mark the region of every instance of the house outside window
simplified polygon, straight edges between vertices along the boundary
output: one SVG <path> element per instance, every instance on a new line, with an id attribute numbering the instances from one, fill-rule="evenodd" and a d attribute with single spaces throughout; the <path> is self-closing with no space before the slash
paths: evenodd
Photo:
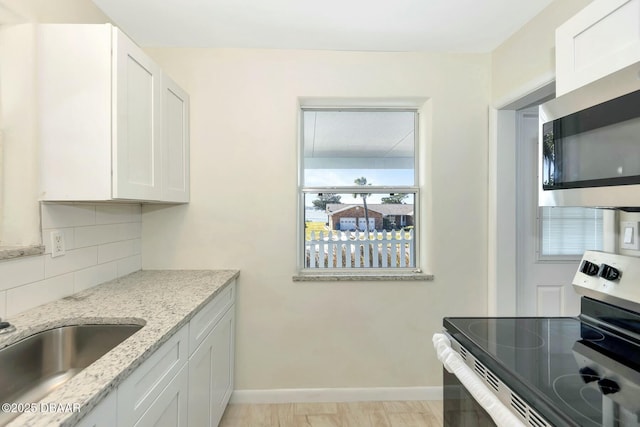
<path id="1" fill-rule="evenodd" d="M 299 191 L 301 208 L 299 268 L 302 272 L 350 272 L 418 271 L 417 241 L 419 196 L 417 151 L 418 131 L 418 112 L 414 109 L 351 109 L 301 108 L 301 133 Z"/>

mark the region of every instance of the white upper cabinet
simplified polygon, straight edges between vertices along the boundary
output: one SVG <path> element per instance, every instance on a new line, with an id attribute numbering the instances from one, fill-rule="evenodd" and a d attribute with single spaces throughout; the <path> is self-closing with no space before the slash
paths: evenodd
<path id="1" fill-rule="evenodd" d="M 113 197 L 121 199 L 162 200 L 161 174 L 162 170 L 162 70 L 128 38 L 118 30 L 113 30 L 113 80 L 112 84 L 113 108 L 113 133 L 116 139 L 112 141 L 113 163 Z"/>
<path id="2" fill-rule="evenodd" d="M 640 61 L 640 0 L 595 0 L 561 26 L 556 31 L 556 95 L 559 96 Z"/>
<path id="3" fill-rule="evenodd" d="M 121 31 L 111 25 L 45 24 L 37 26 L 38 40 L 37 69 L 41 151 L 41 200 L 68 201 L 134 200 L 138 201 L 189 202 L 189 124 L 188 95 L 167 77 L 151 59 Z"/>
<path id="4" fill-rule="evenodd" d="M 162 88 L 162 100 L 164 104 L 163 128 L 164 141 L 163 154 L 163 200 L 175 202 L 189 202 L 189 196 L 189 103 L 189 95 L 172 80 L 164 74 Z"/>

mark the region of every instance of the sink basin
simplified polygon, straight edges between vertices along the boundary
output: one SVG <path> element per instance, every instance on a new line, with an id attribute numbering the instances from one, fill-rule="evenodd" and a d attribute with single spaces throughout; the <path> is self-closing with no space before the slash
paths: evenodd
<path id="1" fill-rule="evenodd" d="M 79 325 L 59 327 L 37 333 L 0 350 L 0 402 L 16 403 L 37 402 L 140 329 L 141 325 L 102 324 L 104 325 Z M 21 414 L 0 412 L 0 426 Z"/>

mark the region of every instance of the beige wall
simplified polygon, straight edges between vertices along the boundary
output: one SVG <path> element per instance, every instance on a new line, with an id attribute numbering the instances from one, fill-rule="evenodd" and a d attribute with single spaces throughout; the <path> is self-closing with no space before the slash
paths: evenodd
<path id="1" fill-rule="evenodd" d="M 555 79 L 555 29 L 593 0 L 555 0 L 555 1 L 501 45 L 492 52 L 492 104 L 499 108 L 506 102 L 511 102 L 514 94 L 521 96 L 524 91 L 530 91 L 536 89 L 539 84 L 547 83 Z"/>
<path id="2" fill-rule="evenodd" d="M 465 55 L 266 50 L 149 49 L 149 53 L 191 94 L 191 204 L 177 207 L 144 206 L 143 211 L 143 268 L 240 268 L 238 295 L 236 389 L 343 387 L 441 386 L 441 369 L 430 343 L 432 332 L 440 330 L 443 315 L 482 315 L 486 314 L 487 110 L 490 87 L 490 55 Z M 367 98 L 372 97 L 431 97 L 432 128 L 422 130 L 433 139 L 421 152 L 433 160 L 426 176 L 432 181 L 433 209 L 426 213 L 434 228 L 429 240 L 434 249 L 428 255 L 435 282 L 293 283 L 292 276 L 296 271 L 296 230 L 297 118 L 299 97 Z"/>

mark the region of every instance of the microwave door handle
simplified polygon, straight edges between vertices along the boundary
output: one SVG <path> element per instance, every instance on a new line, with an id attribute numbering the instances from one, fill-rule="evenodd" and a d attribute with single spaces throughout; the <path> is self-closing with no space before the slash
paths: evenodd
<path id="1" fill-rule="evenodd" d="M 443 364 L 446 370 L 455 375 L 458 379 L 491 417 L 498 427 L 526 427 L 497 397 L 482 381 L 464 361 L 458 352 L 455 351 L 451 346 L 449 338 L 444 333 L 434 333 L 432 341 L 438 358 Z"/>

